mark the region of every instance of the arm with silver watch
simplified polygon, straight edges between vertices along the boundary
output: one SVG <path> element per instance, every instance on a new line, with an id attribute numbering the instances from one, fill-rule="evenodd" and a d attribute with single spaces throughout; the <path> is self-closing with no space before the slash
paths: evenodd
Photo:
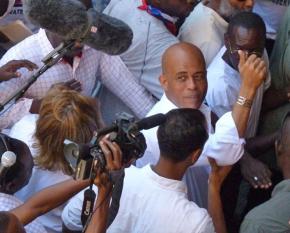
<path id="1" fill-rule="evenodd" d="M 240 50 L 239 53 L 240 59 L 239 66 L 238 66 L 240 74 L 242 81 L 239 93 L 238 98 L 233 108 L 232 115 L 235 122 L 240 137 L 244 137 L 253 100 L 255 96 L 257 90 L 266 78 L 266 65 L 264 61 L 260 58 L 256 56 L 252 55 L 247 58 L 247 56 L 244 52 Z"/>

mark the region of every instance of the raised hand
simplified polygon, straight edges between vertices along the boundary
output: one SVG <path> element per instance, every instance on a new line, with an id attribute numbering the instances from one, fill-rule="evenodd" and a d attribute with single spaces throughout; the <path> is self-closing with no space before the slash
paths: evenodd
<path id="1" fill-rule="evenodd" d="M 255 188 L 267 189 L 268 188 L 272 185 L 271 178 L 271 172 L 267 166 L 263 163 L 249 155 L 244 155 L 242 159 L 240 160 L 241 172 L 244 178 L 245 179 Z"/>
<path id="2" fill-rule="evenodd" d="M 266 64 L 263 59 L 262 59 L 258 57 L 254 54 L 252 54 L 248 57 L 246 53 L 243 51 L 239 50 L 239 54 L 240 58 L 238 66 L 243 85 L 248 88 L 256 90 L 262 83 L 266 78 L 267 73 L 267 69 Z"/>
<path id="3" fill-rule="evenodd" d="M 21 73 L 17 71 L 18 69 L 22 68 L 26 68 L 30 71 L 31 71 L 38 68 L 39 67 L 35 64 L 27 60 L 14 60 L 10 61 L 6 64 L 4 66 L 0 67 L 0 81 L 5 81 L 9 80 L 13 78 L 17 78 L 21 77 Z"/>

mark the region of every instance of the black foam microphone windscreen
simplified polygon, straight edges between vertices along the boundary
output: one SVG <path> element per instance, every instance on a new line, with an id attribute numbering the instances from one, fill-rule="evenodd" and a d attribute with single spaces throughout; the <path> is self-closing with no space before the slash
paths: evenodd
<path id="1" fill-rule="evenodd" d="M 61 36 L 66 40 L 80 40 L 85 44 L 97 50 L 99 50 L 111 55 L 115 55 L 120 54 L 126 51 L 132 43 L 133 33 L 129 26 L 122 21 L 91 9 L 87 11 L 85 6 L 78 0 L 24 0 L 23 3 L 24 13 L 31 22 L 45 29 Z"/>

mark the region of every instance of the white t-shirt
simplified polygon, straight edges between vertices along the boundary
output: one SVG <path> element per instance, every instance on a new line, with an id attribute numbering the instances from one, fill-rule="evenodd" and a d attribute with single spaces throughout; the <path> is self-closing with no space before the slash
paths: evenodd
<path id="1" fill-rule="evenodd" d="M 208 68 L 208 66 L 224 44 L 224 34 L 227 30 L 228 24 L 222 17 L 213 10 L 200 2 L 186 19 L 180 29 L 178 38 L 182 41 L 190 42 L 200 48 L 205 58 L 206 64 Z"/>
<path id="2" fill-rule="evenodd" d="M 107 231 L 107 233 L 118 233 L 122 232 L 131 233 L 189 233 L 213 233 L 214 229 L 212 221 L 206 210 L 198 207 L 194 202 L 188 201 L 186 187 L 182 181 L 173 180 L 162 177 L 158 175 L 151 169 L 150 165 L 140 169 L 133 166 L 125 170 L 125 176 L 123 190 L 120 202 L 120 207 L 117 216 Z M 83 192 L 82 192 L 73 197 L 63 211 L 62 218 L 65 225 L 71 230 L 82 230 L 80 218 L 80 214 L 82 206 Z"/>

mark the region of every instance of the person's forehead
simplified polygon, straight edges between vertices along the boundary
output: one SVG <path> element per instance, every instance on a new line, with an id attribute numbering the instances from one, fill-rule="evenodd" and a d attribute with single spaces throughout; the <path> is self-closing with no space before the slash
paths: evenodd
<path id="1" fill-rule="evenodd" d="M 251 44 L 258 45 L 256 46 L 263 44 L 262 31 L 261 29 L 253 28 L 246 28 L 242 26 L 236 26 L 235 28 L 234 26 L 231 36 L 232 40 L 238 45 Z"/>

